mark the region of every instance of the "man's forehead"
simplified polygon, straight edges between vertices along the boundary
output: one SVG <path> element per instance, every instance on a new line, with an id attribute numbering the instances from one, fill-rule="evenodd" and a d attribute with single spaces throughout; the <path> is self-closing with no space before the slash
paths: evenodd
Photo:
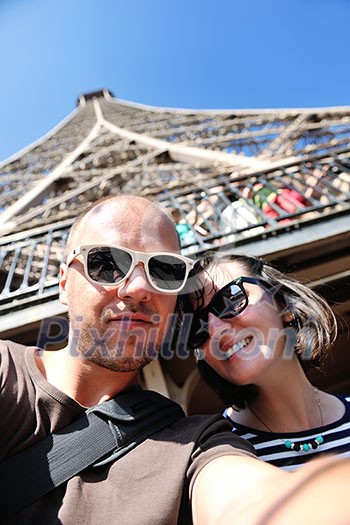
<path id="1" fill-rule="evenodd" d="M 146 249 L 148 244 L 156 243 L 159 250 L 164 243 L 166 245 L 171 244 L 171 249 L 177 249 L 177 237 L 175 227 L 168 215 L 158 206 L 146 201 L 135 198 L 134 202 L 129 199 L 119 199 L 106 201 L 98 205 L 87 213 L 81 222 L 79 229 L 79 243 L 84 242 L 97 242 L 108 236 L 108 242 L 124 244 L 129 241 L 138 243 L 141 250 L 143 244 Z"/>

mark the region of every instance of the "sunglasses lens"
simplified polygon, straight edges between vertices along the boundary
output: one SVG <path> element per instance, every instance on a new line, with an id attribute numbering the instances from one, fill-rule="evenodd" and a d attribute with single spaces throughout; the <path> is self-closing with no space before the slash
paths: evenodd
<path id="1" fill-rule="evenodd" d="M 92 248 L 89 252 L 87 258 L 88 275 L 94 282 L 109 284 L 116 284 L 122 280 L 128 273 L 133 263 L 132 256 L 125 250 L 108 246 Z M 183 285 L 187 271 L 185 262 L 176 256 L 168 255 L 158 255 L 150 258 L 148 264 L 149 274 L 152 280 L 152 284 L 162 290 L 167 290 L 176 291 Z"/>
<path id="2" fill-rule="evenodd" d="M 235 317 L 245 309 L 248 303 L 247 296 L 238 284 L 232 284 L 217 292 L 217 293 L 207 307 L 202 310 L 197 312 L 194 317 L 192 323 L 190 337 L 190 344 L 193 348 L 197 348 L 204 344 L 209 335 L 206 325 L 208 321 L 208 312 L 212 313 L 216 316 L 222 319 L 229 319 Z"/>
<path id="3" fill-rule="evenodd" d="M 94 281 L 100 283 L 117 283 L 123 279 L 131 267 L 132 261 L 131 255 L 127 252 L 118 248 L 102 247 L 97 247 L 90 250 L 87 257 L 87 264 L 89 277 Z"/>
<path id="4" fill-rule="evenodd" d="M 231 318 L 236 316 L 246 308 L 247 304 L 247 297 L 241 287 L 235 284 L 231 284 L 231 285 L 218 292 L 213 299 L 209 309 L 213 314 L 222 319 Z"/>
<path id="5" fill-rule="evenodd" d="M 158 256 L 151 257 L 148 264 L 149 273 L 155 286 L 163 290 L 171 290 L 173 291 L 181 288 L 186 276 L 186 263 L 179 258 L 171 255 L 156 255 Z"/>

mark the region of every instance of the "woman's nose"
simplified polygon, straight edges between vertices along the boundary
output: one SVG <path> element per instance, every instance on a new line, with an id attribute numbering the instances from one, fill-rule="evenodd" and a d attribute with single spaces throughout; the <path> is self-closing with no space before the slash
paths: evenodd
<path id="1" fill-rule="evenodd" d="M 231 323 L 231 319 L 221 319 L 213 314 L 209 313 L 208 320 L 208 329 L 209 337 L 207 341 L 207 351 L 209 351 L 212 357 L 219 360 L 223 359 L 223 355 L 222 348 L 226 341 L 228 341 L 232 338 L 232 334 L 234 329 Z"/>
<path id="2" fill-rule="evenodd" d="M 221 333 L 225 331 L 226 330 L 232 329 L 232 319 L 234 318 L 223 319 L 216 316 L 215 314 L 209 313 L 208 318 L 208 331 L 211 336 L 216 333 Z"/>

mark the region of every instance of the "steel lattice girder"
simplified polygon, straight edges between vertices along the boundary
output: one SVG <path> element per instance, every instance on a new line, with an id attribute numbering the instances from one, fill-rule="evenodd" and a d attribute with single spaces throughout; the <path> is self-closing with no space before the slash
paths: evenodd
<path id="1" fill-rule="evenodd" d="M 295 110 L 215 111 L 197 111 L 154 108 L 118 101 L 105 91 L 80 97 L 78 108 L 46 136 L 0 165 L 0 232 L 2 236 L 0 244 L 0 311 L 4 312 L 37 302 L 48 300 L 57 293 L 59 262 L 62 258 L 67 234 L 74 218 L 96 199 L 110 194 L 135 193 L 156 197 L 168 208 L 179 223 L 188 225 L 187 236 L 182 237 L 183 252 L 192 255 L 207 248 L 221 249 L 284 236 L 294 233 L 293 242 L 303 242 L 303 235 L 298 241 L 296 235 L 309 226 L 338 218 L 339 232 L 343 227 L 342 218 L 349 212 L 350 188 L 350 107 Z M 261 191 L 262 186 L 279 197 L 272 203 Z M 302 196 L 297 203 L 291 196 L 291 190 Z"/>

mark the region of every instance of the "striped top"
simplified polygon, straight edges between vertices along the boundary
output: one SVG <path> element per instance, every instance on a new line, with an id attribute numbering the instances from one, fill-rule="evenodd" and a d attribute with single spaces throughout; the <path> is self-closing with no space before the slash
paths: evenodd
<path id="1" fill-rule="evenodd" d="M 309 460 L 326 452 L 336 454 L 345 457 L 350 457 L 350 396 L 336 396 L 344 403 L 345 409 L 345 413 L 341 419 L 330 424 L 320 427 L 305 431 L 292 433 L 275 433 L 258 430 L 234 422 L 227 414 L 227 409 L 223 412 L 224 417 L 232 423 L 234 432 L 250 442 L 254 447 L 260 459 L 288 471 L 294 470 Z M 288 440 L 298 443 L 312 442 L 316 437 L 322 435 L 325 441 L 315 449 L 312 448 L 307 451 L 299 451 L 287 449 L 284 443 Z"/>

